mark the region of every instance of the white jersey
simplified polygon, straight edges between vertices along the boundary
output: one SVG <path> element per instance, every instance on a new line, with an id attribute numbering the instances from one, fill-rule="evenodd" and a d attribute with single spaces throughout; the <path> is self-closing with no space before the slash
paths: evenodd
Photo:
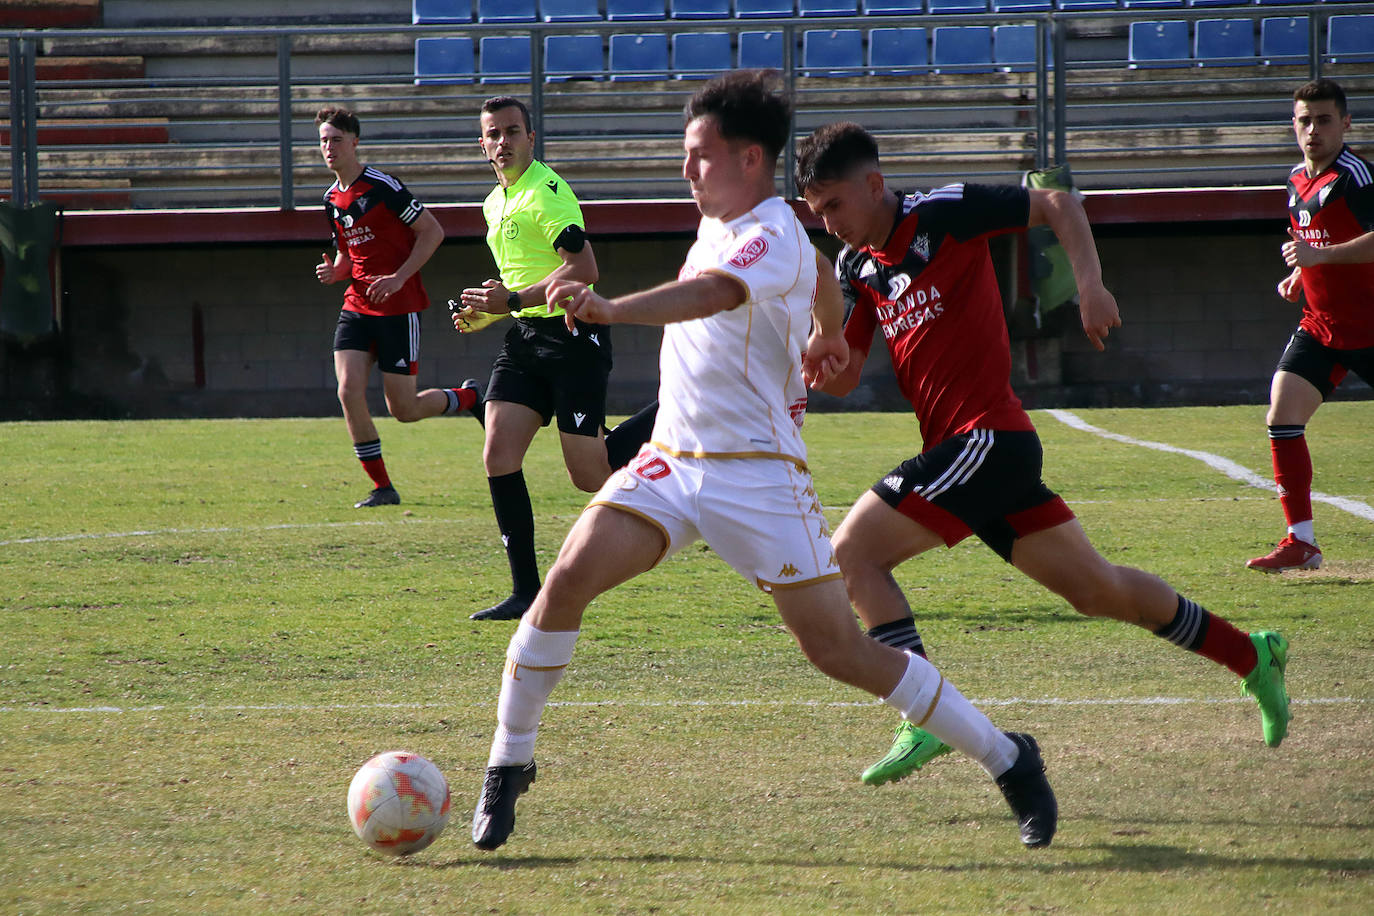
<path id="1" fill-rule="evenodd" d="M 709 458 L 781 457 L 805 466 L 806 452 L 800 431 L 808 397 L 801 373 L 801 355 L 809 335 L 817 284 L 816 251 L 788 203 L 773 196 L 729 223 L 703 217 L 694 243 L 678 276 L 682 281 L 707 273 L 719 273 L 740 281 L 748 292 L 744 304 L 706 318 L 672 323 L 665 326 L 660 359 L 660 404 L 651 441 L 670 455 Z"/>

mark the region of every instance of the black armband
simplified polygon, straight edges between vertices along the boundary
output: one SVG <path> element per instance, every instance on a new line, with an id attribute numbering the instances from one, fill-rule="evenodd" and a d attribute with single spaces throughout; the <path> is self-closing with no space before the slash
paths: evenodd
<path id="1" fill-rule="evenodd" d="M 586 244 L 586 235 L 582 227 L 575 225 L 569 225 L 562 231 L 554 241 L 553 245 L 554 249 L 562 249 L 574 254 L 579 253 Z"/>

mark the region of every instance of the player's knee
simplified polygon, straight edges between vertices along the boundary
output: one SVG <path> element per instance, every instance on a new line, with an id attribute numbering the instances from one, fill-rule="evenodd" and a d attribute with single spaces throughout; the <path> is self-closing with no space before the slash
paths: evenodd
<path id="1" fill-rule="evenodd" d="M 824 674 L 834 679 L 846 682 L 852 682 L 858 660 L 852 641 L 836 634 L 825 632 L 798 632 L 796 638 L 803 653 L 810 663 Z"/>
<path id="2" fill-rule="evenodd" d="M 1130 606 L 1129 595 L 1124 594 L 1124 583 L 1121 573 L 1121 568 L 1104 563 L 1102 568 L 1086 575 L 1076 575 L 1058 590 L 1078 613 L 1091 617 L 1120 618 Z"/>
<path id="3" fill-rule="evenodd" d="M 603 468 L 592 468 L 576 466 L 567 468 L 569 478 L 574 487 L 585 492 L 594 493 L 598 491 L 609 475 L 609 467 Z"/>
<path id="4" fill-rule="evenodd" d="M 393 418 L 403 423 L 415 422 L 424 418 L 417 401 L 393 403 L 388 402 L 388 408 Z"/>

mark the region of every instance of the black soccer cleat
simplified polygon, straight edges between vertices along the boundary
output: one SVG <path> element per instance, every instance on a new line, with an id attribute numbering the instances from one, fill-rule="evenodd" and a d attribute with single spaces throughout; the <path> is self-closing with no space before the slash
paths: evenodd
<path id="1" fill-rule="evenodd" d="M 471 620 L 515 620 L 520 619 L 533 603 L 533 596 L 527 597 L 517 594 L 513 594 L 501 602 L 493 606 L 470 615 Z"/>
<path id="2" fill-rule="evenodd" d="M 400 504 L 400 498 L 395 488 L 390 485 L 376 488 L 360 501 L 355 504 L 355 508 L 361 508 Z"/>
<path id="3" fill-rule="evenodd" d="M 1045 773 L 1045 767 L 1036 741 L 1030 735 L 1006 732 L 1007 736 L 1017 745 L 1020 753 L 1012 766 L 995 780 L 1018 822 L 1021 840 L 1025 846 L 1032 848 L 1046 847 L 1050 844 L 1057 827 L 1057 803 Z"/>
<path id="4" fill-rule="evenodd" d="M 470 378 L 463 381 L 459 387 L 462 389 L 470 389 L 475 393 L 476 397 L 475 404 L 470 410 L 466 411 L 472 415 L 483 428 L 485 427 L 485 403 L 479 380 Z"/>
<path id="5" fill-rule="evenodd" d="M 537 768 L 534 760 L 524 765 L 493 766 L 487 768 L 481 795 L 474 814 L 471 839 L 478 848 L 489 851 L 497 849 L 504 844 L 515 826 L 515 808 L 518 797 L 526 792 L 536 777 Z"/>

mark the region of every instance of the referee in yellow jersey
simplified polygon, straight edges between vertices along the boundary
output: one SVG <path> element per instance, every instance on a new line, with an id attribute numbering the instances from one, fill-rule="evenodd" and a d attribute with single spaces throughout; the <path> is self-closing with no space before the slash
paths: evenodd
<path id="1" fill-rule="evenodd" d="M 555 279 L 595 283 L 599 273 L 578 201 L 568 185 L 553 170 L 533 157 L 535 136 L 527 107 L 513 96 L 489 98 L 480 108 L 481 147 L 499 182 L 483 204 L 488 243 L 501 276 L 461 292 L 462 310 L 454 314 L 454 327 L 461 333 L 473 332 L 508 314 L 515 320 L 494 363 L 486 395 L 484 461 L 495 515 L 511 568 L 512 594 L 502 602 L 473 614 L 472 619 L 519 619 L 539 592 L 540 578 L 535 556 L 533 515 L 522 462 L 536 432 L 556 418 L 565 465 L 572 483 L 581 490 L 595 493 L 614 468 L 626 464 L 650 434 L 657 402 L 603 439 L 607 385 L 613 359 L 608 325 L 579 323 L 569 332 L 562 309 L 546 307 L 545 288 Z"/>

